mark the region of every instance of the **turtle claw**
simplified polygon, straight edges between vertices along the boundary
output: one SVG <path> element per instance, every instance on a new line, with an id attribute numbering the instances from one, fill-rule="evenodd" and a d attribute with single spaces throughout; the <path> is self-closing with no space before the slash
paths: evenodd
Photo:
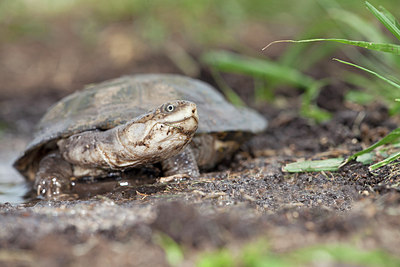
<path id="1" fill-rule="evenodd" d="M 70 178 L 72 174 L 71 164 L 62 159 L 60 153 L 50 153 L 41 160 L 39 164 L 39 169 L 37 173 L 36 172 L 34 187 L 36 191 L 38 197 L 46 199 L 59 199 L 65 192 L 69 192 L 71 185 Z"/>
<path id="2" fill-rule="evenodd" d="M 68 190 L 69 186 L 68 182 L 64 181 L 64 179 L 60 179 L 56 177 L 52 176 L 51 177 L 47 177 L 38 179 L 36 183 L 36 188 L 37 196 L 47 199 L 53 199 L 58 198 L 63 195 Z"/>
<path id="3" fill-rule="evenodd" d="M 164 177 L 160 177 L 159 180 L 160 183 L 168 183 L 178 181 L 186 180 L 191 178 L 191 176 L 187 174 L 183 173 L 184 174 L 177 174 Z"/>

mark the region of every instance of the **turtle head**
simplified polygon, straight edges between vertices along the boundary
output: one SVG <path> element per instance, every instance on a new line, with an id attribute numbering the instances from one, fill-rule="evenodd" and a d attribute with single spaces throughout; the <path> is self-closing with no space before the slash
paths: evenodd
<path id="1" fill-rule="evenodd" d="M 154 122 L 160 125 L 160 129 L 166 127 L 169 129 L 164 129 L 163 131 L 168 133 L 168 130 L 174 129 L 179 132 L 185 135 L 189 135 L 193 136 L 198 127 L 198 117 L 196 104 L 192 102 L 183 100 L 178 100 L 176 101 L 168 102 L 162 105 L 155 110 L 154 115 Z"/>
<path id="2" fill-rule="evenodd" d="M 152 163 L 166 159 L 179 153 L 189 144 L 197 129 L 199 120 L 198 117 L 196 104 L 192 102 L 183 100 L 178 100 L 165 103 L 153 110 L 135 119 L 124 128 L 120 135 L 120 140 L 124 143 L 124 147 L 129 147 L 133 154 L 142 156 L 147 162 Z"/>

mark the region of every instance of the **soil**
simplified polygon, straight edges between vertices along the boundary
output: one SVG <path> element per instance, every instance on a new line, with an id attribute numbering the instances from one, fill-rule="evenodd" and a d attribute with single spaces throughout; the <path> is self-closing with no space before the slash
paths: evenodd
<path id="1" fill-rule="evenodd" d="M 322 159 L 349 155 L 375 142 L 398 125 L 396 118 L 389 116 L 387 110 L 378 103 L 364 107 L 346 103 L 343 98 L 343 85 L 336 84 L 322 90 L 317 101 L 320 107 L 332 112 L 333 118 L 328 122 L 317 124 L 299 116 L 300 96 L 297 90 L 283 88 L 275 93 L 277 98 L 285 97 L 286 104 L 279 106 L 272 103 L 265 103 L 254 106 L 252 78 L 224 73 L 223 78 L 250 105 L 269 120 L 269 128 L 243 145 L 234 158 L 226 161 L 210 172 L 202 173 L 201 178 L 176 181 L 166 184 L 157 183 L 151 178 L 140 182 L 120 180 L 112 180 L 81 183 L 73 190 L 82 197 L 74 200 L 52 201 L 19 198 L 25 184 L 17 174 L 7 167 L 28 142 L 35 125 L 48 107 L 62 97 L 88 83 L 137 72 L 181 72 L 174 63 L 160 52 L 148 52 L 117 67 L 109 62 L 110 58 L 98 59 L 99 50 L 87 56 L 80 47 L 71 46 L 69 59 L 76 57 L 82 62 L 89 62 L 95 58 L 97 64 L 83 65 L 77 73 L 75 64 L 65 63 L 67 76 L 50 81 L 53 59 L 42 54 L 48 47 L 39 44 L 31 45 L 22 42 L 12 45 L 13 55 L 25 50 L 30 53 L 19 53 L 30 58 L 20 59 L 34 62 L 34 57 L 46 57 L 48 68 L 41 68 L 43 80 L 36 75 L 24 76 L 17 72 L 3 72 L 0 105 L 1 159 L 2 163 L 1 182 L 20 188 L 18 192 L 4 194 L 0 208 L 0 266 L 16 265 L 23 266 L 38 263 L 42 266 L 83 266 L 138 265 L 161 266 L 169 264 L 160 241 L 165 234 L 186 249 L 185 264 L 193 264 L 201 251 L 224 247 L 233 248 L 261 238 L 267 239 L 272 252 L 282 253 L 313 245 L 346 242 L 363 249 L 380 249 L 395 255 L 400 255 L 400 182 L 398 165 L 392 164 L 372 173 L 361 163 L 351 162 L 336 172 L 290 173 L 282 171 L 284 164 L 304 159 Z M 215 85 L 208 70 L 202 67 L 198 77 Z M 9 57 L 10 48 L 3 47 L 0 62 Z M 57 43 L 51 50 L 57 51 Z"/>

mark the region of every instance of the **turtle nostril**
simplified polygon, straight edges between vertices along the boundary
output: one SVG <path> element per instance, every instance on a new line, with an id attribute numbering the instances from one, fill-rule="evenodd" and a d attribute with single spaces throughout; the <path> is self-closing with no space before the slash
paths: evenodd
<path id="1" fill-rule="evenodd" d="M 195 113 L 195 109 L 193 109 L 192 111 L 193 115 Z"/>

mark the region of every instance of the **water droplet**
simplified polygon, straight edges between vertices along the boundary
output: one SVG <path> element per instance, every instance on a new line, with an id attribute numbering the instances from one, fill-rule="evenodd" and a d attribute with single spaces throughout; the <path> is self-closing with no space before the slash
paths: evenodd
<path id="1" fill-rule="evenodd" d="M 130 184 L 126 181 L 118 183 L 121 185 L 119 186 L 127 186 Z"/>

